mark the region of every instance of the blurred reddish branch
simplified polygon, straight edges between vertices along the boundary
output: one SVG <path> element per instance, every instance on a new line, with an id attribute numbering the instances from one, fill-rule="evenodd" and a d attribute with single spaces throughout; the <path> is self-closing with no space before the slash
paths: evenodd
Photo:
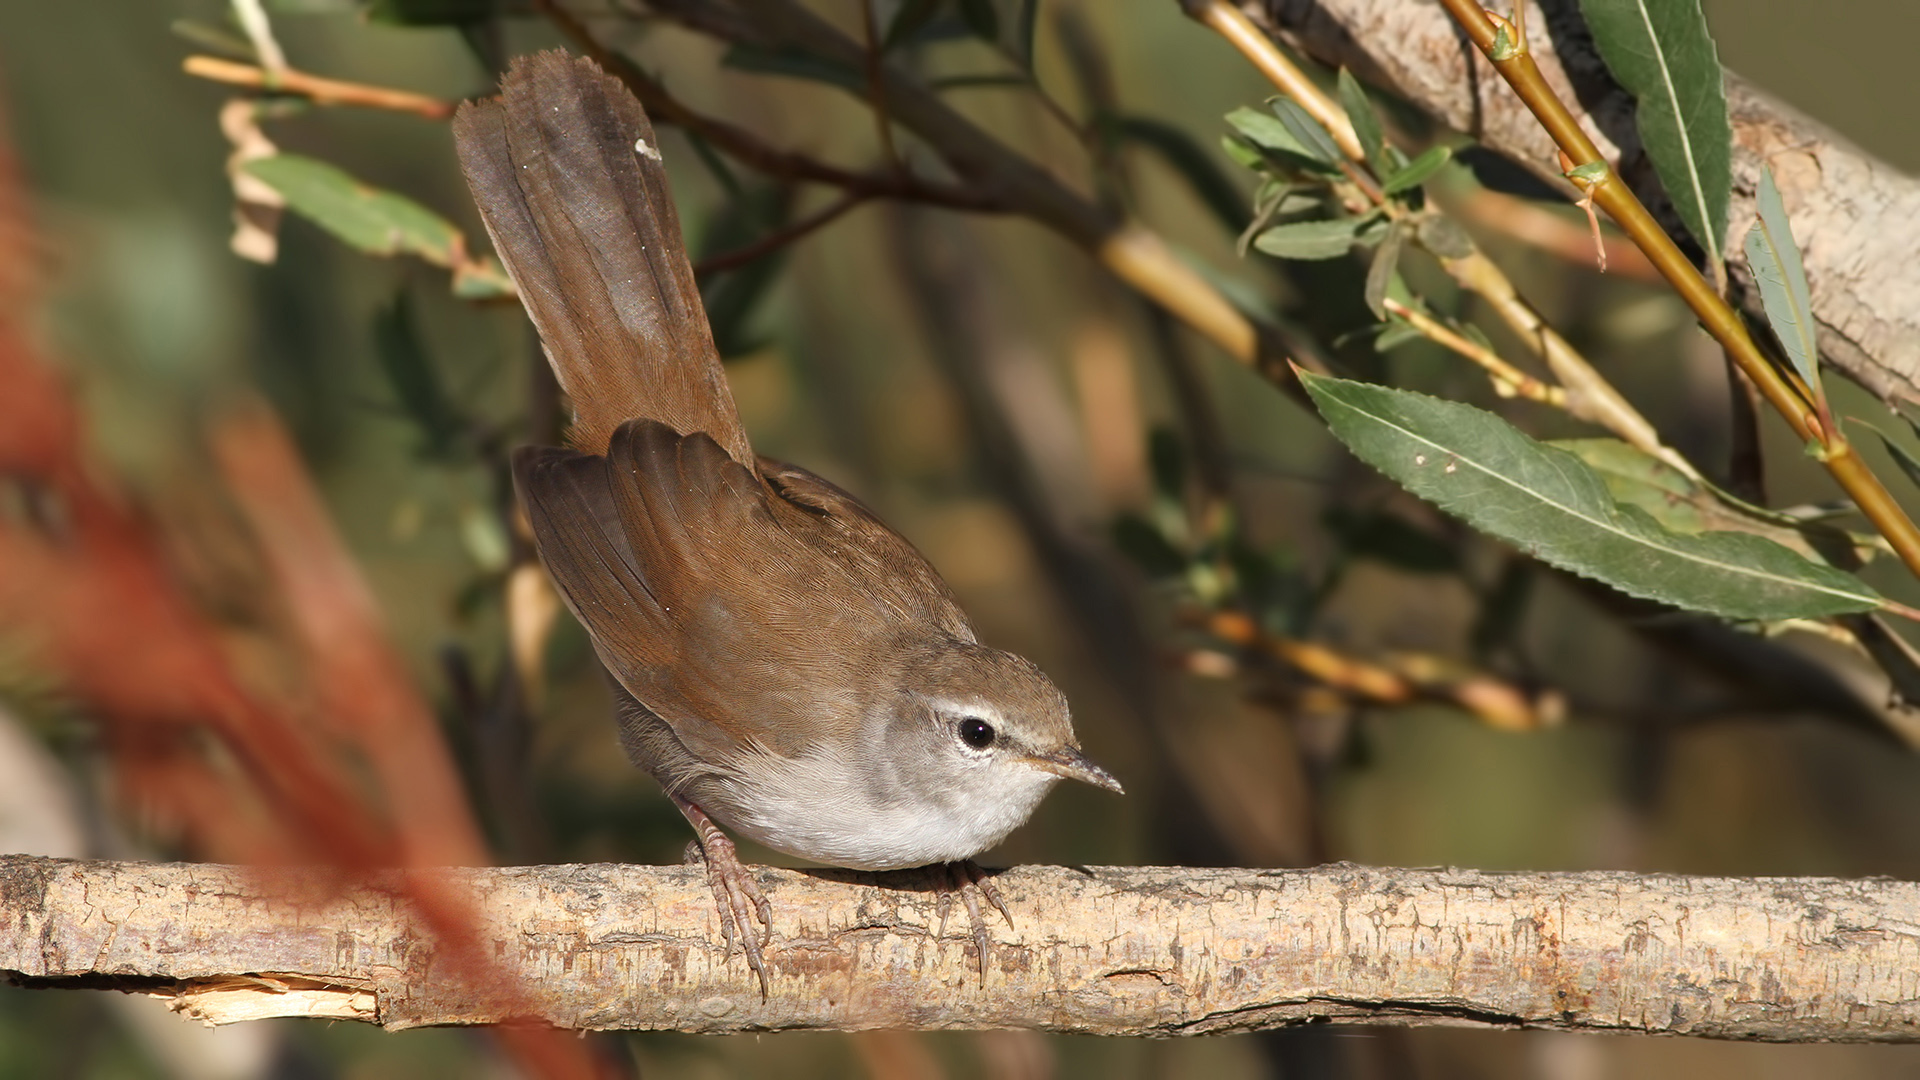
<path id="1" fill-rule="evenodd" d="M 129 805 L 170 830 L 196 855 L 270 865 L 319 860 L 360 875 L 384 867 L 486 862 L 486 850 L 433 715 L 384 637 L 372 599 L 277 419 L 259 404 L 236 410 L 210 437 L 226 496 L 241 512 L 247 535 L 230 539 L 262 555 L 292 626 L 291 640 L 271 643 L 292 658 L 305 692 L 265 693 L 227 644 L 230 633 L 183 586 L 164 527 L 87 457 L 82 420 L 64 379 L 38 357 L 27 330 L 34 309 L 29 234 L 11 160 L 0 160 L 0 445 L 0 625 L 24 634 L 29 652 L 97 722 Z M 475 948 L 476 915 L 465 892 L 412 876 L 402 890 L 477 999 L 495 1002 L 497 1015 L 523 1015 L 521 988 L 498 979 L 490 959 Z M 537 1076 L 590 1076 L 593 1072 L 580 1045 L 543 1029 L 511 1028 L 502 1033 L 524 1067 Z"/>

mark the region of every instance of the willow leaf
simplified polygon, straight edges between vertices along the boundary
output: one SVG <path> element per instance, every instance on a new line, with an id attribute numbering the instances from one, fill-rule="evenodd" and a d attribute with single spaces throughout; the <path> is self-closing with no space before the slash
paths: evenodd
<path id="1" fill-rule="evenodd" d="M 1686 535 L 1668 530 L 1639 508 L 1615 503 L 1601 477 L 1574 455 L 1533 440 L 1494 415 L 1466 405 L 1399 390 L 1302 373 L 1301 380 L 1336 436 L 1364 461 L 1442 509 L 1548 563 L 1643 598 L 1730 618 L 1768 620 L 1870 610 L 1880 605 L 1880 596 L 1853 576 L 1809 560 L 1771 540 L 1745 533 L 1714 532 Z"/>
<path id="2" fill-rule="evenodd" d="M 246 162 L 241 169 L 281 193 L 290 209 L 311 220 L 357 250 L 376 255 L 414 254 L 441 266 L 453 266 L 464 245 L 462 234 L 452 223 L 403 195 L 369 186 L 334 165 L 301 155 L 282 154 Z"/>
<path id="3" fill-rule="evenodd" d="M 1611 73 L 1636 99 L 1639 134 L 1656 172 L 1689 231 L 1705 249 L 1712 267 L 1722 264 L 1731 186 L 1731 130 L 1720 63 L 1699 0 L 1581 0 L 1580 6 L 1600 52 Z"/>
<path id="4" fill-rule="evenodd" d="M 1763 168 L 1757 197 L 1758 218 L 1745 237 L 1744 250 L 1761 295 L 1770 326 L 1802 380 L 1818 393 L 1817 349 L 1809 286 L 1785 209 L 1769 169 Z"/>

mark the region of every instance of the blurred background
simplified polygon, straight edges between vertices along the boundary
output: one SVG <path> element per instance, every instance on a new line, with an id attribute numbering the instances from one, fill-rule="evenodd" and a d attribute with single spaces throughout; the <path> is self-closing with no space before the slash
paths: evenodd
<path id="1" fill-rule="evenodd" d="M 1346 456 L 1291 398 L 1153 313 L 1066 242 L 1027 222 L 872 201 L 762 258 L 704 279 L 736 395 L 757 450 L 816 470 L 866 499 L 944 572 L 989 642 L 1033 657 L 1067 691 L 1087 750 L 1127 783 L 1125 799 L 1067 785 L 985 862 L 1287 866 L 1329 861 L 1541 870 L 1613 869 L 1735 875 L 1920 875 L 1920 757 L 1888 729 L 1865 668 L 1818 640 L 1709 633 L 1549 572 L 1435 514 Z M 526 546 L 515 534 L 502 467 L 507 447 L 556 437 L 560 417 L 519 305 L 455 297 L 446 270 L 414 258 L 373 258 L 289 213 L 271 266 L 236 258 L 222 109 L 232 90 L 182 74 L 182 58 L 241 38 L 223 0 L 0 1 L 0 90 L 32 229 L 32 337 L 80 402 L 88 460 L 153 522 L 174 566 L 241 655 L 263 656 L 257 559 L 223 546 L 232 515 L 209 505 L 210 432 L 260 397 L 280 416 L 374 599 L 409 681 L 432 706 L 496 860 L 678 862 L 689 833 L 655 785 L 625 762 L 586 637 L 564 614 L 542 635 L 508 617 Z M 1209 169 L 1247 203 L 1254 183 L 1217 149 L 1226 113 L 1271 93 L 1236 53 L 1165 0 L 1050 0 L 1040 5 L 1033 69 L 1061 112 L 1003 78 L 1019 65 L 948 12 L 907 53 L 969 116 L 1079 189 L 1130 210 L 1227 286 L 1360 375 L 1477 402 L 1542 435 L 1591 434 L 1561 414 L 1493 397 L 1480 375 L 1430 346 L 1372 349 L 1358 263 L 1285 264 L 1236 254 L 1234 233 L 1194 179 Z M 650 1033 L 597 1037 L 595 1053 L 651 1076 L 1612 1077 L 1920 1076 L 1920 1048 L 1749 1045 L 1543 1033 L 1319 1028 L 1202 1040 L 1146 1042 L 1013 1033 L 705 1038 Z M 205 1034 L 123 995 L 0 990 L 0 1077 L 397 1077 L 507 1074 L 485 1034 L 282 1022 Z M 34 660 L 32 623 L 0 632 L 0 848 L 70 855 L 230 858 L 116 784 L 107 729 L 87 699 Z M 1910 43 L 1920 37 L 1920 9 L 1897 0 L 1798 5 L 1707 2 L 1724 63 L 1902 168 L 1920 168 Z M 1679 303 L 1658 287 L 1475 230 L 1528 296 L 1694 460 L 1718 469 L 1729 450 L 1722 362 Z M 606 16 L 590 25 L 686 100 L 777 145 L 862 169 L 880 160 L 871 114 L 853 97 L 666 24 Z M 542 19 L 509 17 L 465 30 L 384 23 L 348 0 L 268 3 L 289 61 L 302 71 L 452 100 L 488 93 L 500 58 L 564 42 Z M 371 109 L 306 108 L 261 121 L 272 143 L 414 200 L 482 239 L 442 121 Z M 831 191 L 779 188 L 664 129 L 664 148 L 697 259 L 735 252 L 832 202 Z M 1776 423 L 1765 440 L 1773 506 L 1830 500 L 1834 492 Z M 1149 138 L 1100 135 L 1095 115 L 1159 123 L 1209 164 L 1181 168 Z M 1372 665 L 1412 688 L 1395 700 L 1358 691 L 1341 674 Z M 1392 126 L 1413 146 L 1445 138 L 1386 102 Z M 1896 567 L 1873 566 L 1868 580 L 1912 604 L 1916 591 Z M 1207 621 L 1221 610 L 1251 617 L 1258 648 Z M 1836 412 L 1885 415 L 1864 393 L 1836 386 Z M 1435 194 L 1470 200 L 1477 181 L 1454 168 Z M 843 27 L 859 27 L 858 2 L 812 5 Z"/>

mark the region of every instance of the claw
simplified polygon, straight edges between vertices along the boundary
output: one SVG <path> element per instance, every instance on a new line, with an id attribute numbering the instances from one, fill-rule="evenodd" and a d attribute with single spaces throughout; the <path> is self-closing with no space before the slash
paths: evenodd
<path id="1" fill-rule="evenodd" d="M 937 888 L 938 936 L 944 936 L 953 896 L 958 894 L 969 915 L 972 938 L 976 946 L 978 965 L 983 984 L 987 976 L 992 944 L 991 937 L 978 900 L 983 896 L 1003 917 L 1010 928 L 1014 928 L 1014 921 L 999 891 L 985 871 L 970 860 L 943 864 L 940 868 L 940 883 Z"/>
<path id="2" fill-rule="evenodd" d="M 759 983 L 763 1002 L 769 997 L 769 979 L 762 948 L 771 941 L 771 906 L 739 859 L 734 844 L 706 814 L 693 804 L 670 792 L 670 797 L 695 829 L 720 917 L 725 947 L 723 957 L 730 957 L 737 940 Z M 750 920 L 755 914 L 764 929 L 760 935 L 750 934 Z"/>

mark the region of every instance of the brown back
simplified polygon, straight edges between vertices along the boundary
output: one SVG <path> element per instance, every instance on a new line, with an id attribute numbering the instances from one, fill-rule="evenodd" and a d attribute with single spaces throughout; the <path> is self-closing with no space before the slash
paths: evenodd
<path id="1" fill-rule="evenodd" d="M 517 60 L 503 80 L 500 99 L 463 104 L 453 124 L 459 158 L 490 236 L 535 324 L 552 365 L 575 410 L 572 445 L 588 453 L 603 453 L 615 428 L 631 417 L 658 419 L 680 433 L 706 432 L 735 460 L 752 470 L 756 466 L 720 364 L 684 245 L 653 130 L 639 102 L 593 62 L 553 50 Z"/>

